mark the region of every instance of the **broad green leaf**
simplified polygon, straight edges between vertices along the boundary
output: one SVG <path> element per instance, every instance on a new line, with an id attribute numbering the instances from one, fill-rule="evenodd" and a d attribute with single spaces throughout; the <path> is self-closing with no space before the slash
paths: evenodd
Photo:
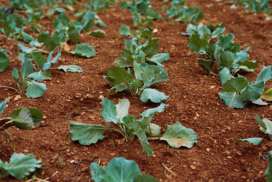
<path id="1" fill-rule="evenodd" d="M 169 53 L 160 53 L 162 54 L 157 54 L 151 57 L 152 58 L 147 58 L 146 61 L 152 63 L 159 65 L 157 66 L 161 66 L 164 67 L 162 66 L 164 65 L 160 64 L 166 62 L 169 58 Z"/>
<path id="2" fill-rule="evenodd" d="M 102 140 L 106 137 L 103 136 L 104 132 L 104 130 L 111 129 L 111 127 L 106 127 L 99 125 L 85 124 L 71 121 L 70 124 L 70 132 L 71 138 L 73 141 L 77 141 L 78 140 L 81 145 L 88 145 L 97 143 L 98 140 Z"/>
<path id="3" fill-rule="evenodd" d="M 44 63 L 42 67 L 45 72 L 46 70 L 51 68 L 51 63 L 57 63 L 58 60 L 61 56 L 61 51 L 58 51 L 58 52 L 55 58 L 52 59 L 53 53 L 53 52 L 52 50 L 48 57 L 46 62 Z"/>
<path id="4" fill-rule="evenodd" d="M 39 81 L 51 80 L 52 78 L 51 79 L 51 74 L 50 72 L 46 70 L 47 71 L 41 71 L 32 73 L 28 75 L 28 78 L 30 78 L 34 80 Z"/>
<path id="5" fill-rule="evenodd" d="M 222 87 L 223 87 L 223 91 L 229 93 L 236 92 L 240 93 L 242 90 L 248 86 L 248 81 L 243 77 L 236 77 L 238 78 L 233 78 L 229 80 L 228 80 L 224 83 Z"/>
<path id="6" fill-rule="evenodd" d="M 75 51 L 71 51 L 71 53 L 82 57 L 86 57 L 88 58 L 92 57 L 96 54 L 94 49 L 93 46 L 92 46 L 88 44 L 77 44 L 76 47 Z"/>
<path id="7" fill-rule="evenodd" d="M 150 175 L 146 174 L 142 175 L 138 175 L 134 178 L 134 182 L 159 182 L 157 179 Z"/>
<path id="8" fill-rule="evenodd" d="M 140 114 L 142 117 L 150 117 L 148 116 L 153 115 L 157 113 L 162 112 L 164 111 L 165 107 L 168 107 L 168 105 L 163 103 L 161 103 L 160 106 L 159 106 L 155 108 L 149 109 Z"/>
<path id="9" fill-rule="evenodd" d="M 240 66 L 238 68 L 244 71 L 249 72 L 254 72 L 258 66 L 258 62 L 254 61 L 250 61 L 246 60 L 248 61 L 240 62 L 236 63 Z"/>
<path id="10" fill-rule="evenodd" d="M 19 69 L 15 68 L 14 69 L 12 72 L 12 76 L 14 81 L 18 84 L 20 80 L 19 73 L 18 74 L 18 70 Z"/>
<path id="11" fill-rule="evenodd" d="M 109 94 L 115 91 L 116 92 L 121 92 L 127 89 L 128 87 L 128 86 L 122 83 L 118 85 L 116 85 L 109 90 L 108 94 Z"/>
<path id="12" fill-rule="evenodd" d="M 32 108 L 27 108 L 30 112 L 31 116 L 33 120 L 34 125 L 40 125 L 40 121 L 41 122 L 43 118 L 43 114 L 39 109 L 31 107 Z"/>
<path id="13" fill-rule="evenodd" d="M 77 43 L 79 41 L 80 37 L 80 36 L 77 30 L 74 26 L 70 26 L 68 30 L 67 31 L 69 37 L 72 42 Z"/>
<path id="14" fill-rule="evenodd" d="M 14 121 L 14 125 L 19 128 L 22 129 L 31 130 L 31 126 L 34 126 L 33 117 L 32 119 L 30 111 L 26 108 L 19 108 L 21 109 L 14 110 L 12 114 L 10 115 L 9 116 L 10 119 Z"/>
<path id="15" fill-rule="evenodd" d="M 159 66 L 155 65 L 150 65 L 149 67 L 144 70 L 143 71 L 141 76 L 144 83 L 144 88 L 146 88 L 156 83 L 158 83 L 163 82 L 168 80 L 168 72 Z"/>
<path id="16" fill-rule="evenodd" d="M 227 48 L 231 42 L 234 38 L 234 35 L 232 34 L 227 34 L 229 35 L 222 36 L 219 38 L 217 42 L 218 42 L 221 47 L 223 47 L 223 49 Z"/>
<path id="17" fill-rule="evenodd" d="M 141 144 L 143 148 L 143 153 L 145 153 L 148 155 L 146 156 L 151 156 L 153 153 L 153 149 L 147 140 L 147 138 L 145 132 L 141 127 L 139 123 L 138 123 L 136 118 L 132 115 L 128 115 L 123 118 L 123 121 L 127 129 L 129 134 L 133 133 L 137 136 L 140 141 Z"/>
<path id="18" fill-rule="evenodd" d="M 272 67 L 271 65 L 267 67 L 263 67 L 263 68 L 259 74 L 256 80 L 256 82 L 260 81 L 264 81 L 265 83 L 272 78 Z"/>
<path id="19" fill-rule="evenodd" d="M 250 143 L 256 145 L 260 144 L 262 140 L 262 138 L 248 138 L 246 139 L 239 139 L 234 143 L 237 145 L 239 145 L 241 143 Z"/>
<path id="20" fill-rule="evenodd" d="M 32 172 L 34 172 L 36 168 L 41 168 L 41 160 L 36 160 L 34 155 L 32 154 L 25 155 L 21 153 L 18 154 L 14 152 L 10 159 L 10 162 L 8 163 L 2 163 L 1 165 L 1 161 L 0 159 L 1 168 L 5 169 L 9 174 L 18 179 L 21 180 L 27 176 Z"/>
<path id="21" fill-rule="evenodd" d="M 132 75 L 129 74 L 125 69 L 126 68 L 116 67 L 111 67 L 107 69 L 107 77 L 109 77 L 113 79 L 114 79 L 114 81 L 118 84 L 119 84 L 122 82 L 128 83 L 127 84 L 131 82 L 133 78 L 132 79 Z"/>
<path id="22" fill-rule="evenodd" d="M 267 182 L 271 182 L 272 180 L 272 151 L 269 151 L 268 154 L 268 159 L 269 163 L 268 161 L 268 167 L 264 174 L 266 175 L 267 181 Z"/>
<path id="23" fill-rule="evenodd" d="M 188 42 L 188 46 L 189 46 L 191 52 L 198 53 L 199 53 L 206 52 L 204 51 L 206 46 L 208 45 L 208 41 L 203 39 L 202 40 L 199 34 L 195 34 L 191 36 Z"/>
<path id="24" fill-rule="evenodd" d="M 135 60 L 133 63 L 134 74 L 136 78 L 136 79 L 141 80 L 142 80 L 142 73 L 141 64 L 136 62 Z"/>
<path id="25" fill-rule="evenodd" d="M 106 169 L 106 175 L 104 176 L 104 180 L 110 182 L 132 182 L 133 180 L 136 176 L 141 174 L 140 170 L 137 164 L 133 161 L 127 160 L 125 158 L 119 157 L 121 158 L 114 158 L 108 165 Z"/>
<path id="26" fill-rule="evenodd" d="M 214 61 L 202 59 L 198 58 L 197 61 L 200 66 L 204 69 L 205 75 L 207 75 L 211 74 L 216 75 L 215 73 L 211 71 L 211 69 L 214 63 Z"/>
<path id="27" fill-rule="evenodd" d="M 226 105 L 231 108 L 243 108 L 245 107 L 245 103 L 244 102 L 241 98 L 240 95 L 239 96 L 236 92 L 232 92 L 228 93 L 226 92 L 222 92 L 218 95 L 221 97 L 219 98 L 224 100 Z"/>
<path id="28" fill-rule="evenodd" d="M 151 57 L 156 54 L 158 53 L 159 49 L 160 46 L 156 43 L 154 39 L 148 39 L 146 43 L 142 46 L 142 50 L 145 54 L 147 57 Z"/>
<path id="29" fill-rule="evenodd" d="M 132 35 L 130 34 L 130 30 L 129 26 L 125 25 L 124 25 L 120 28 L 119 32 L 120 34 L 128 36 L 128 35 Z"/>
<path id="30" fill-rule="evenodd" d="M 89 35 L 97 36 L 98 37 L 102 36 L 106 34 L 105 31 L 101 30 L 95 30 L 90 32 L 89 31 Z"/>
<path id="31" fill-rule="evenodd" d="M 28 82 L 26 97 L 27 95 L 27 98 L 37 98 L 42 96 L 46 90 L 47 89 L 45 84 L 44 83 L 40 83 L 36 82 L 33 80 L 30 82 Z"/>
<path id="32" fill-rule="evenodd" d="M 122 118 L 126 116 L 127 114 L 128 116 L 128 112 L 130 105 L 130 103 L 128 99 L 121 99 L 116 106 L 116 111 L 117 113 L 116 118 L 119 118 L 122 123 Z"/>
<path id="33" fill-rule="evenodd" d="M 30 60 L 29 59 L 25 59 L 21 65 L 21 70 L 20 70 L 22 78 L 25 79 L 26 79 L 29 74 L 33 73 L 33 66 Z"/>
<path id="34" fill-rule="evenodd" d="M 254 114 L 255 118 L 258 123 L 260 127 L 260 129 L 262 132 L 266 132 L 267 128 L 266 125 L 262 119 L 256 114 Z"/>
<path id="35" fill-rule="evenodd" d="M 143 102 L 147 102 L 149 99 L 153 102 L 155 103 L 159 103 L 163 101 L 164 100 L 165 100 L 170 96 L 166 96 L 163 92 L 159 92 L 158 90 L 154 89 L 147 89 L 149 88 L 146 89 L 142 92 L 140 100 Z"/>
<path id="36" fill-rule="evenodd" d="M 38 69 L 42 69 L 43 64 L 45 63 L 46 59 L 41 53 L 37 52 L 34 52 L 30 55 L 32 55 L 32 57 L 38 68 Z"/>
<path id="37" fill-rule="evenodd" d="M 9 66 L 10 66 L 9 56 L 8 55 L 5 50 L 0 48 L 0 72 L 6 71 L 4 70 Z"/>
<path id="38" fill-rule="evenodd" d="M 149 126 L 145 128 L 145 132 L 147 135 L 154 136 L 159 136 L 161 132 L 160 133 L 161 127 L 160 126 L 153 123 L 151 123 L 148 125 Z"/>
<path id="39" fill-rule="evenodd" d="M 120 57 L 116 59 L 115 58 L 114 64 L 115 66 L 122 67 L 132 67 L 132 62 L 125 57 Z"/>
<path id="40" fill-rule="evenodd" d="M 142 85 L 142 82 L 141 81 L 137 79 L 133 79 L 132 81 L 128 83 L 129 88 L 131 92 L 133 95 L 137 93 L 138 92 L 138 88 Z"/>
<path id="41" fill-rule="evenodd" d="M 265 100 L 268 101 L 272 101 L 272 88 L 271 88 L 267 90 L 262 93 L 260 98 Z"/>
<path id="42" fill-rule="evenodd" d="M 212 32 L 211 38 L 213 39 L 217 37 L 218 36 L 222 36 L 224 31 L 225 31 L 225 27 L 223 28 L 218 27 L 215 31 Z"/>
<path id="43" fill-rule="evenodd" d="M 222 85 L 227 81 L 235 77 L 230 74 L 230 70 L 226 67 L 225 67 L 219 72 L 218 76 L 219 74 L 220 80 Z"/>
<path id="44" fill-rule="evenodd" d="M 92 177 L 90 178 L 96 182 L 102 182 L 103 180 L 103 178 L 106 173 L 106 171 L 104 167 L 97 165 L 99 164 L 93 163 L 90 165 L 91 171 L 91 172 Z"/>
<path id="45" fill-rule="evenodd" d="M 66 71 L 71 72 L 76 72 L 80 73 L 84 71 L 83 70 L 81 67 L 74 65 L 61 65 L 63 66 L 59 66 L 58 69 L 59 70 L 63 70 L 64 72 L 68 72 Z"/>
<path id="46" fill-rule="evenodd" d="M 95 20 L 94 23 L 96 25 L 100 28 L 103 28 L 108 27 L 100 20 Z M 86 29 L 86 31 L 87 31 L 87 30 Z"/>
<path id="47" fill-rule="evenodd" d="M 197 141 L 197 134 L 191 129 L 189 129 L 183 126 L 178 122 L 173 125 L 168 125 L 166 130 L 162 137 L 159 139 L 165 141 L 173 148 L 179 148 L 181 147 L 192 148 L 193 146 Z"/>
<path id="48" fill-rule="evenodd" d="M 116 124 L 120 122 L 120 120 L 121 119 L 117 118 L 117 114 L 116 107 L 112 101 L 106 98 L 102 99 L 102 110 L 100 112 L 101 116 L 103 116 L 104 120 L 107 122 L 112 122 Z"/>
<path id="49" fill-rule="evenodd" d="M 24 42 L 29 43 L 32 41 L 35 41 L 35 39 L 28 34 L 24 32 L 22 32 L 21 35 Z"/>
<path id="50" fill-rule="evenodd" d="M 0 104 L 0 114 L 2 114 L 6 106 L 7 100 L 6 100 L 1 103 Z"/>
<path id="51" fill-rule="evenodd" d="M 235 54 L 229 51 L 223 51 L 220 55 L 220 65 L 224 67 L 228 67 L 226 68 L 231 69 L 232 66 L 235 61 L 236 57 Z"/>
<path id="52" fill-rule="evenodd" d="M 210 29 L 209 29 L 205 26 L 201 26 L 203 27 L 199 28 L 198 33 L 201 37 L 202 39 L 207 40 L 209 39 L 211 33 Z"/>
<path id="53" fill-rule="evenodd" d="M 242 100 L 247 101 L 253 101 L 251 102 L 255 101 L 261 97 L 261 95 L 264 91 L 264 81 L 260 81 L 250 84 L 242 91 L 240 97 L 241 95 Z"/>
<path id="54" fill-rule="evenodd" d="M 150 126 L 152 118 L 153 118 L 154 114 L 149 115 L 151 116 L 141 118 L 138 120 L 139 122 L 140 127 L 144 130 L 145 130 Z"/>
<path id="55" fill-rule="evenodd" d="M 65 14 L 62 13 L 58 15 L 57 18 L 55 18 L 53 22 L 53 26 L 55 29 L 60 28 L 60 29 L 65 28 L 69 26 L 70 19 L 69 18 L 69 17 Z"/>

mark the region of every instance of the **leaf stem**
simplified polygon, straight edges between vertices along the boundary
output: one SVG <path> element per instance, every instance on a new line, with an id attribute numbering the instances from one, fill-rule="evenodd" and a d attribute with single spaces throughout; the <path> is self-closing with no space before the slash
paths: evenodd
<path id="1" fill-rule="evenodd" d="M 127 142 L 128 140 L 128 138 L 124 133 L 117 129 L 111 128 L 108 130 L 113 130 L 121 134 L 126 140 Z"/>
<path id="2" fill-rule="evenodd" d="M 12 119 L 11 121 L 6 122 L 5 124 L 0 127 L 0 130 L 5 126 L 11 123 L 13 123 Z M 3 117 L 3 119 L 4 119 L 4 118 Z M 6 119 L 6 118 L 5 117 L 5 119 Z M 9 118 L 8 117 L 8 119 L 9 119 Z M 2 120 L 2 119 L 1 118 L 1 120 Z"/>
<path id="3" fill-rule="evenodd" d="M 3 88 L 7 88 L 15 90 L 15 91 L 19 91 L 19 90 L 12 87 L 6 86 L 0 86 L 0 88 L 3 87 Z"/>
<path id="4" fill-rule="evenodd" d="M 147 140 L 159 140 L 161 138 L 159 137 L 148 137 Z"/>

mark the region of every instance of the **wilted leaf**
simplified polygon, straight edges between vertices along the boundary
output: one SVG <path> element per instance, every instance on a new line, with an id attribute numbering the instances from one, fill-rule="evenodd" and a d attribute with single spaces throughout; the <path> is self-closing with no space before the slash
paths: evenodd
<path id="1" fill-rule="evenodd" d="M 155 103 L 159 103 L 163 101 L 164 100 L 165 100 L 170 96 L 166 96 L 163 92 L 159 92 L 158 90 L 154 89 L 147 89 L 149 88 L 146 89 L 142 92 L 140 100 L 143 102 L 147 102 L 149 99 L 153 102 Z"/>
<path id="2" fill-rule="evenodd" d="M 58 67 L 59 70 L 63 70 L 64 72 L 68 72 L 66 71 L 71 72 L 76 72 L 80 73 L 84 71 L 83 70 L 81 67 L 74 65 L 63 65 Z"/>
<path id="3" fill-rule="evenodd" d="M 171 147 L 175 148 L 184 147 L 188 148 L 192 148 L 193 146 L 197 141 L 197 134 L 191 129 L 189 129 L 183 126 L 178 122 L 173 125 L 168 125 L 166 130 L 162 137 L 159 139 L 166 141 Z"/>
<path id="4" fill-rule="evenodd" d="M 211 71 L 211 69 L 214 63 L 214 61 L 201 59 L 198 58 L 197 61 L 200 66 L 204 69 L 205 75 L 207 75 L 211 74 L 216 75 L 215 73 Z"/>
<path id="5" fill-rule="evenodd" d="M 132 67 L 132 62 L 125 57 L 120 57 L 116 59 L 115 58 L 114 64 L 115 66 L 122 67 Z"/>
<path id="6" fill-rule="evenodd" d="M 260 98 L 265 100 L 268 101 L 272 101 L 272 88 L 271 88 L 267 90 L 262 93 Z"/>
<path id="7" fill-rule="evenodd" d="M 161 103 L 160 106 L 159 106 L 155 108 L 149 109 L 140 114 L 142 117 L 150 117 L 148 116 L 153 115 L 157 113 L 162 112 L 164 111 L 165 107 L 168 107 L 168 105 L 163 103 Z"/>
<path id="8" fill-rule="evenodd" d="M 128 99 L 121 99 L 116 106 L 116 110 L 117 114 L 116 117 L 120 119 L 121 122 L 122 120 L 122 118 L 126 116 L 127 114 L 128 116 L 128 112 L 130 105 L 130 103 Z"/>
<path id="9" fill-rule="evenodd" d="M 262 140 L 262 138 L 248 138 L 246 139 L 239 139 L 234 143 L 237 145 L 239 145 L 241 143 L 250 143 L 256 145 L 260 144 Z"/>

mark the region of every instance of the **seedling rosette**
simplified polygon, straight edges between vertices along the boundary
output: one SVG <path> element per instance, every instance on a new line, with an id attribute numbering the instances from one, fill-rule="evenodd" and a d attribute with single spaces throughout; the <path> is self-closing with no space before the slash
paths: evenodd
<path id="1" fill-rule="evenodd" d="M 167 105 L 161 103 L 159 107 L 147 110 L 140 114 L 141 118 L 137 120 L 135 116 L 128 114 L 128 110 L 130 105 L 129 101 L 125 99 L 120 100 L 118 104 L 116 105 L 111 101 L 107 99 L 103 99 L 102 108 L 100 112 L 106 122 L 113 123 L 121 128 L 119 129 L 115 129 L 110 126 L 106 127 L 100 125 L 86 124 L 70 121 L 70 133 L 72 141 L 79 141 L 80 144 L 84 145 L 88 145 L 93 144 L 98 142 L 98 140 L 102 140 L 106 137 L 103 136 L 105 130 L 112 130 L 119 133 L 127 140 L 132 141 L 135 136 L 137 136 L 143 148 L 143 153 L 146 153 L 150 157 L 153 153 L 153 149 L 147 140 L 162 140 L 167 142 L 171 147 L 176 148 L 184 147 L 191 148 L 197 141 L 197 136 L 195 132 L 191 129 L 186 128 L 178 122 L 173 125 L 168 125 L 166 132 L 161 137 L 157 137 L 160 135 L 160 128 L 157 124 L 151 123 L 152 118 L 156 113 L 164 111 L 164 110 Z M 146 138 L 148 133 L 152 138 Z"/>

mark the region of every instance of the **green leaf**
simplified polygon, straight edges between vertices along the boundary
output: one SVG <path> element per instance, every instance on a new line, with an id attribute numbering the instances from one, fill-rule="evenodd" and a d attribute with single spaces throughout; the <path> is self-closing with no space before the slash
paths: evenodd
<path id="1" fill-rule="evenodd" d="M 239 145 L 241 143 L 250 143 L 256 145 L 260 144 L 262 140 L 262 138 L 247 138 L 245 139 L 239 139 L 234 143 L 237 145 Z"/>
<path id="2" fill-rule="evenodd" d="M 256 114 L 254 114 L 255 118 L 258 123 L 260 127 L 260 130 L 265 133 L 267 129 L 267 127 L 263 120 Z"/>
<path id="3" fill-rule="evenodd" d="M 98 140 L 102 140 L 106 137 L 103 136 L 104 132 L 104 130 L 111 129 L 111 127 L 104 127 L 100 125 L 85 124 L 71 121 L 70 124 L 70 132 L 71 138 L 73 141 L 77 141 L 78 140 L 81 145 L 88 145 L 97 143 Z"/>
<path id="4" fill-rule="evenodd" d="M 253 101 L 251 102 L 255 101 L 261 97 L 261 95 L 264 91 L 264 81 L 259 81 L 248 85 L 241 93 L 241 96 L 242 100 L 247 101 Z"/>
<path id="5" fill-rule="evenodd" d="M 223 49 L 227 48 L 231 42 L 234 38 L 234 35 L 232 34 L 227 34 L 229 35 L 222 36 L 219 38 L 217 42 L 218 42 L 221 47 L 223 47 Z"/>
<path id="6" fill-rule="evenodd" d="M 124 118 L 127 114 L 128 116 L 128 112 L 130 105 L 130 103 L 128 99 L 121 99 L 116 106 L 116 114 L 117 112 L 116 118 L 119 118 L 122 123 L 123 116 Z"/>
<path id="7" fill-rule="evenodd" d="M 230 74 L 230 70 L 226 67 L 225 67 L 219 72 L 218 76 L 219 74 L 220 80 L 222 85 L 227 81 L 233 78 L 236 78 Z"/>
<path id="8" fill-rule="evenodd" d="M 117 118 L 117 114 L 116 107 L 112 101 L 106 98 L 102 99 L 102 110 L 100 111 L 100 115 L 103 116 L 104 120 L 107 122 L 112 122 L 116 124 L 120 122 L 120 120 L 121 119 Z"/>
<path id="9" fill-rule="evenodd" d="M 135 60 L 133 63 L 134 74 L 136 78 L 136 79 L 141 80 L 142 80 L 142 73 L 141 64 L 136 62 Z"/>
<path id="10" fill-rule="evenodd" d="M 178 122 L 173 125 L 168 125 L 166 130 L 162 137 L 159 139 L 165 141 L 173 148 L 179 148 L 181 147 L 192 148 L 193 146 L 197 141 L 197 134 L 191 129 L 189 129 L 183 126 Z"/>
<path id="11" fill-rule="evenodd" d="M 77 43 L 79 41 L 80 37 L 80 36 L 77 30 L 74 26 L 70 26 L 67 32 L 69 37 L 72 42 Z"/>
<path id="12" fill-rule="evenodd" d="M 135 177 L 133 182 L 160 182 L 152 176 L 147 174 L 143 174 L 145 175 L 138 175 Z"/>
<path id="13" fill-rule="evenodd" d="M 122 83 L 118 85 L 116 85 L 109 90 L 108 94 L 109 94 L 115 91 L 116 92 L 121 92 L 127 89 L 128 87 L 128 86 Z"/>
<path id="14" fill-rule="evenodd" d="M 248 61 L 240 62 L 236 63 L 239 65 L 238 68 L 244 71 L 249 72 L 254 72 L 258 66 L 258 62 L 254 61 L 250 61 L 246 60 Z"/>
<path id="15" fill-rule="evenodd" d="M 47 71 L 41 71 L 32 73 L 28 75 L 28 78 L 30 78 L 34 80 L 39 81 L 51 80 L 52 78 L 51 79 L 51 74 L 50 72 L 46 70 Z"/>
<path id="16" fill-rule="evenodd" d="M 107 27 L 101 20 L 97 20 L 94 22 L 96 26 L 97 25 L 99 28 L 103 28 Z M 87 30 L 86 29 L 86 31 L 87 31 Z"/>
<path id="17" fill-rule="evenodd" d="M 53 22 L 53 26 L 55 29 L 59 28 L 61 29 L 69 26 L 70 19 L 69 18 L 66 14 L 61 13 L 61 14 L 58 15 L 57 18 L 55 18 Z"/>
<path id="18" fill-rule="evenodd" d="M 44 83 L 40 83 L 36 82 L 33 80 L 30 82 L 28 82 L 26 97 L 27 95 L 27 98 L 37 98 L 42 96 L 46 90 L 47 89 L 45 84 Z"/>
<path id="19" fill-rule="evenodd" d="M 91 172 L 92 177 L 90 178 L 96 182 L 102 182 L 103 180 L 103 178 L 106 173 L 106 171 L 104 167 L 97 165 L 99 164 L 93 163 L 90 165 L 91 171 Z"/>
<path id="20" fill-rule="evenodd" d="M 148 135 L 153 136 L 156 137 L 154 136 L 159 136 L 161 132 L 160 133 L 161 127 L 160 126 L 153 123 L 150 123 L 148 127 L 146 128 L 145 129 L 145 133 Z"/>
<path id="21" fill-rule="evenodd" d="M 223 87 L 223 91 L 229 93 L 236 92 L 240 93 L 244 88 L 248 86 L 248 81 L 243 77 L 239 77 L 237 78 L 233 78 L 229 80 L 228 80 L 224 83 L 222 87 Z"/>
<path id="22" fill-rule="evenodd" d="M 163 101 L 164 100 L 165 100 L 170 96 L 166 96 L 163 92 L 159 92 L 158 90 L 154 89 L 146 89 L 142 92 L 140 100 L 143 102 L 147 102 L 149 99 L 153 102 L 155 103 L 159 103 Z"/>
<path id="23" fill-rule="evenodd" d="M 34 155 L 32 154 L 25 155 L 21 153 L 18 154 L 14 152 L 10 159 L 10 162 L 8 163 L 3 163 L 1 164 L 2 161 L 0 159 L 0 167 L 6 170 L 11 175 L 16 178 L 20 180 L 24 178 L 30 174 L 30 173 L 35 171 L 36 168 L 41 168 L 41 162 L 40 160 L 36 160 Z"/>
<path id="24" fill-rule="evenodd" d="M 243 108 L 245 107 L 245 103 L 244 102 L 241 98 L 240 95 L 239 96 L 236 92 L 232 92 L 228 93 L 226 92 L 222 92 L 218 95 L 221 97 L 219 98 L 224 100 L 226 105 L 231 108 Z"/>
<path id="25" fill-rule="evenodd" d="M 142 85 L 142 82 L 141 81 L 137 79 L 133 79 L 132 81 L 128 83 L 130 91 L 131 91 L 133 95 L 137 93 L 138 92 L 138 88 Z"/>
<path id="26" fill-rule="evenodd" d="M 43 118 L 43 114 L 39 109 L 35 108 L 27 108 L 30 112 L 31 116 L 33 120 L 34 125 L 40 125 L 40 121 L 41 122 Z"/>
<path id="27" fill-rule="evenodd" d="M 143 71 L 141 76 L 144 83 L 144 88 L 146 88 L 156 83 L 158 83 L 163 82 L 168 80 L 168 72 L 159 66 L 154 65 L 150 65 L 149 67 L 144 70 Z"/>
<path id="28" fill-rule="evenodd" d="M 22 78 L 25 79 L 26 79 L 29 74 L 33 73 L 33 66 L 30 60 L 29 59 L 25 59 L 22 64 L 21 66 L 21 70 L 20 70 Z"/>
<path id="29" fill-rule="evenodd" d="M 140 114 L 142 117 L 149 117 L 150 115 L 154 115 L 156 113 L 163 112 L 166 106 L 167 108 L 168 106 L 169 105 L 162 103 L 161 102 L 160 106 L 157 107 L 152 109 L 149 109 Z"/>
<path id="30" fill-rule="evenodd" d="M 256 82 L 260 81 L 264 81 L 265 83 L 272 78 L 272 67 L 271 65 L 267 67 L 263 67 L 262 71 L 260 72 L 256 80 Z"/>
<path id="31" fill-rule="evenodd" d="M 82 57 L 86 57 L 88 58 L 92 57 L 96 54 L 94 49 L 93 46 L 92 46 L 88 44 L 77 44 L 76 47 L 75 51 L 71 51 L 71 53 Z"/>
<path id="32" fill-rule="evenodd" d="M 232 66 L 235 61 L 236 57 L 235 54 L 229 51 L 223 51 L 220 55 L 220 65 L 224 67 L 228 67 L 226 68 L 231 69 Z"/>
<path id="33" fill-rule="evenodd" d="M 264 174 L 266 175 L 267 181 L 267 182 L 271 182 L 272 180 L 272 151 L 269 151 L 268 154 L 269 164 L 268 162 L 268 167 Z"/>
<path id="34" fill-rule="evenodd" d="M 193 35 L 189 38 L 188 45 L 190 49 L 190 51 L 195 53 L 199 53 L 206 52 L 204 51 L 207 45 L 208 45 L 208 41 L 203 39 L 201 39 L 199 34 L 195 34 Z"/>
<path id="35" fill-rule="evenodd" d="M 262 93 L 260 98 L 265 100 L 268 101 L 272 101 L 272 88 L 269 88 L 269 89 L 265 91 Z"/>
<path id="36" fill-rule="evenodd" d="M 14 110 L 12 114 L 10 115 L 9 116 L 10 119 L 14 121 L 14 125 L 19 128 L 22 129 L 31 130 L 31 126 L 34 126 L 33 117 L 32 119 L 30 111 L 26 108 L 19 108 L 21 109 Z"/>
<path id="37" fill-rule="evenodd" d="M 210 29 L 205 26 L 203 26 L 199 28 L 198 33 L 201 37 L 202 39 L 207 40 L 209 39 L 211 33 Z"/>
<path id="38" fill-rule="evenodd" d="M 52 59 L 53 53 L 53 52 L 52 50 L 48 57 L 46 62 L 44 63 L 42 67 L 45 72 L 46 70 L 51 68 L 51 63 L 57 63 L 58 60 L 61 56 L 61 51 L 58 51 L 58 53 L 55 58 Z"/>
<path id="39" fill-rule="evenodd" d="M 32 48 L 24 47 L 20 42 L 18 45 L 19 52 L 28 53 L 26 54 L 31 53 L 37 50 L 35 49 L 37 48 Z"/>
<path id="40" fill-rule="evenodd" d="M 132 62 L 125 57 L 120 57 L 116 59 L 115 58 L 114 64 L 115 66 L 122 67 L 132 67 Z"/>
<path id="41" fill-rule="evenodd" d="M 63 66 L 59 66 L 58 69 L 59 70 L 63 70 L 64 72 L 68 72 L 66 71 L 71 72 L 76 72 L 80 73 L 84 71 L 83 70 L 81 67 L 74 65 L 61 65 Z"/>
<path id="42" fill-rule="evenodd" d="M 46 58 L 40 53 L 38 52 L 34 52 L 30 55 L 32 55 L 32 57 L 38 68 L 38 69 L 42 69 L 43 63 L 44 65 Z"/>
<path id="43" fill-rule="evenodd" d="M 164 65 L 160 64 L 166 62 L 169 58 L 169 53 L 160 53 L 162 54 L 157 54 L 151 57 L 152 58 L 147 58 L 146 61 L 152 63 L 159 65 L 157 66 L 161 66 L 164 67 L 162 66 Z"/>
<path id="44" fill-rule="evenodd" d="M 12 76 L 14 81 L 18 84 L 20 79 L 19 75 L 18 70 L 19 69 L 15 68 L 14 69 L 12 72 Z"/>
<path id="45" fill-rule="evenodd" d="M 6 100 L 1 103 L 0 104 L 0 114 L 2 114 L 6 106 L 7 100 Z"/>
<path id="46" fill-rule="evenodd" d="M 9 66 L 10 66 L 9 56 L 8 55 L 5 50 L 0 48 L 0 72 L 6 71 L 4 70 Z"/>
<path id="47" fill-rule="evenodd" d="M 120 28 L 119 32 L 120 34 L 128 36 L 128 35 L 132 35 L 130 34 L 130 30 L 129 26 L 125 25 L 124 25 Z"/>
<path id="48" fill-rule="evenodd" d="M 35 39 L 28 34 L 24 32 L 22 32 L 21 35 L 24 42 L 29 43 L 32 41 L 35 41 Z"/>
<path id="49" fill-rule="evenodd" d="M 205 75 L 207 75 L 211 74 L 215 75 L 215 73 L 211 71 L 211 69 L 214 63 L 214 61 L 202 59 L 198 58 L 197 61 L 200 66 L 204 69 Z"/>
<path id="50" fill-rule="evenodd" d="M 136 176 L 141 174 L 140 170 L 137 164 L 133 161 L 127 160 L 121 157 L 119 158 L 114 158 L 108 165 L 106 169 L 106 175 L 104 176 L 104 180 L 110 182 L 132 182 L 133 180 Z"/>
<path id="51" fill-rule="evenodd" d="M 131 82 L 133 78 L 132 79 L 132 75 L 129 74 L 125 69 L 126 68 L 116 67 L 111 67 L 107 69 L 107 77 L 112 78 L 110 79 L 114 79 L 115 83 L 120 84 L 122 82 L 128 83 L 127 84 Z"/>
<path id="52" fill-rule="evenodd" d="M 89 31 L 89 35 L 97 36 L 98 37 L 102 36 L 106 34 L 105 31 L 101 30 L 95 30 L 90 32 Z"/>

